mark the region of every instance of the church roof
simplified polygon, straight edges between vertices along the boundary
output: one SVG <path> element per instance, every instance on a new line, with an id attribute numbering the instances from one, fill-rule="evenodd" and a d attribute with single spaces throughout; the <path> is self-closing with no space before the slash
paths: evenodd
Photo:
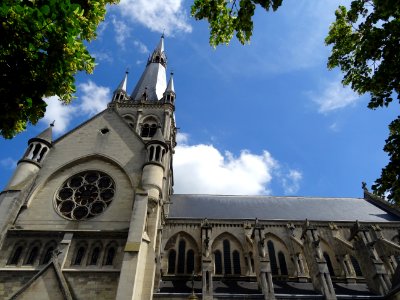
<path id="1" fill-rule="evenodd" d="M 170 207 L 169 218 L 184 219 L 201 219 L 205 218 L 212 219 L 253 219 L 257 218 L 261 220 L 290 220 L 294 221 L 307 219 L 313 221 L 354 221 L 377 222 L 400 221 L 400 217 L 382 209 L 370 202 L 362 198 L 333 198 L 311 197 L 287 197 L 265 196 L 233 196 L 211 195 L 176 194 L 171 196 L 172 205 Z"/>

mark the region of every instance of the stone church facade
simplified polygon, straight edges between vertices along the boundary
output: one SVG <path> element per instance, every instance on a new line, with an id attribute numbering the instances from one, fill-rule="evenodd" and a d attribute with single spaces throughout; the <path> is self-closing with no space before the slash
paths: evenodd
<path id="1" fill-rule="evenodd" d="M 167 63 L 163 36 L 148 61 L 146 68 L 131 94 L 127 94 L 127 74 L 116 89 L 107 109 L 54 141 L 52 137 L 52 126 L 28 141 L 28 146 L 7 186 L 0 195 L 0 299 L 274 299 L 396 299 L 400 274 L 396 273 L 400 251 L 400 212 L 364 189 L 364 198 L 326 198 L 255 196 L 179 195 L 173 193 L 173 158 L 177 130 L 174 113 L 176 96 L 172 74 L 167 82 L 166 69 Z"/>

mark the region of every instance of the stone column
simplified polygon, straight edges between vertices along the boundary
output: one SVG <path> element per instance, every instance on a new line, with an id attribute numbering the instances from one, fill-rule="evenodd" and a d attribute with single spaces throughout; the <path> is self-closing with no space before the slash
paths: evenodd
<path id="1" fill-rule="evenodd" d="M 310 269 L 311 278 L 315 289 L 319 290 L 323 294 L 327 300 L 332 300 L 336 299 L 336 295 L 333 286 L 326 261 L 323 255 L 320 245 L 320 239 L 316 227 L 310 224 L 307 219 L 303 227 L 302 239 L 304 240 L 304 250 L 307 262 Z"/>
<path id="2" fill-rule="evenodd" d="M 212 231 L 212 226 L 209 224 L 207 219 L 204 219 L 201 224 L 201 228 L 202 256 L 202 292 L 203 300 L 213 300 L 213 275 L 212 277 L 214 271 L 212 258 L 211 247 L 210 243 Z"/>
<path id="3" fill-rule="evenodd" d="M 308 277 L 307 272 L 305 266 L 303 257 L 301 253 L 302 252 L 303 244 L 301 240 L 295 235 L 295 226 L 293 223 L 289 223 L 286 225 L 288 236 L 289 234 L 289 252 L 296 269 L 296 273 L 299 282 L 306 282 L 308 281 Z"/>
<path id="4" fill-rule="evenodd" d="M 256 253 L 257 253 L 256 257 L 258 258 L 258 262 L 255 267 L 255 271 L 257 275 L 258 282 L 261 286 L 264 297 L 265 300 L 270 300 L 275 299 L 270 262 L 269 256 L 267 254 L 265 248 L 265 238 L 263 233 L 264 227 L 259 223 L 258 219 L 256 219 L 253 231 L 252 238 L 254 240 L 254 244 L 257 248 Z"/>
<path id="5" fill-rule="evenodd" d="M 355 247 L 361 261 L 359 262 L 363 273 L 367 281 L 369 288 L 374 292 L 379 294 L 384 295 L 390 290 L 391 284 L 388 274 L 383 262 L 380 258 L 375 247 L 376 239 L 372 239 L 369 230 L 371 229 L 364 225 L 362 226 L 357 220 L 351 231 L 351 240 L 354 240 Z"/>

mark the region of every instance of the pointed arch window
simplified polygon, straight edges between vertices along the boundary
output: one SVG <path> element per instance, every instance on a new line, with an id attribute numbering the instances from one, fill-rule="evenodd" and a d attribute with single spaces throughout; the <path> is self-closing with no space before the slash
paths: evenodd
<path id="1" fill-rule="evenodd" d="M 278 258 L 281 274 L 282 275 L 288 275 L 288 271 L 285 257 L 284 253 L 281 251 L 280 250 L 278 254 Z"/>
<path id="2" fill-rule="evenodd" d="M 350 259 L 352 263 L 353 267 L 357 277 L 361 277 L 363 276 L 361 268 L 357 260 L 354 256 L 350 256 Z"/>
<path id="3" fill-rule="evenodd" d="M 37 156 L 41 148 L 41 146 L 38 142 L 35 146 L 34 150 L 32 154 L 32 157 L 29 157 L 33 160 L 37 160 Z"/>
<path id="4" fill-rule="evenodd" d="M 35 262 L 38 256 L 39 251 L 39 247 L 36 246 L 32 248 L 28 254 L 28 255 L 25 262 L 26 265 L 33 265 Z"/>
<path id="5" fill-rule="evenodd" d="M 270 260 L 272 274 L 274 275 L 278 275 L 278 269 L 277 262 L 275 254 L 275 248 L 273 243 L 270 239 L 267 243 L 268 252 Z"/>
<path id="6" fill-rule="evenodd" d="M 152 124 L 147 123 L 143 124 L 141 131 L 141 137 L 150 138 L 148 137 L 153 137 L 156 132 L 157 128 L 157 126 L 154 122 L 153 124 Z"/>
<path id="7" fill-rule="evenodd" d="M 79 265 L 81 264 L 86 251 L 85 247 L 81 246 L 82 247 L 79 247 L 74 260 L 74 265 Z"/>
<path id="8" fill-rule="evenodd" d="M 231 258 L 230 244 L 229 240 L 225 239 L 223 242 L 224 263 L 224 270 L 225 274 L 232 274 Z"/>
<path id="9" fill-rule="evenodd" d="M 218 250 L 217 249 L 214 253 L 215 272 L 215 274 L 220 275 L 222 275 L 222 256 L 220 251 Z"/>
<path id="10" fill-rule="evenodd" d="M 100 254 L 100 247 L 98 246 L 96 246 L 92 251 L 90 258 L 89 266 L 90 265 L 97 265 Z"/>
<path id="11" fill-rule="evenodd" d="M 334 270 L 332 265 L 331 260 L 327 252 L 325 252 L 324 251 L 323 256 L 325 259 L 327 264 L 328 270 L 331 276 L 335 276 Z"/>
<path id="12" fill-rule="evenodd" d="M 234 250 L 232 254 L 233 266 L 233 271 L 235 275 L 240 275 L 241 273 L 240 256 L 239 252 L 236 250 Z"/>
<path id="13" fill-rule="evenodd" d="M 183 239 L 179 241 L 178 252 L 178 260 L 177 273 L 179 274 L 183 274 L 185 271 L 185 255 L 186 243 Z"/>
<path id="14" fill-rule="evenodd" d="M 168 259 L 168 274 L 174 274 L 175 272 L 176 255 L 176 251 L 173 249 L 172 248 L 169 252 Z"/>
<path id="15" fill-rule="evenodd" d="M 191 249 L 187 251 L 186 263 L 187 271 L 186 273 L 191 274 L 194 270 L 194 251 Z"/>
<path id="16" fill-rule="evenodd" d="M 22 251 L 23 251 L 23 247 L 22 246 L 18 246 L 13 252 L 12 255 L 7 263 L 9 265 L 16 265 L 18 264 L 21 257 Z"/>
<path id="17" fill-rule="evenodd" d="M 49 246 L 45 251 L 45 253 L 42 260 L 42 264 L 46 264 L 51 260 L 52 254 L 54 250 L 54 247 L 53 246 Z"/>
<path id="18" fill-rule="evenodd" d="M 116 253 L 116 251 L 115 247 L 112 246 L 107 249 L 104 265 L 113 265 L 114 258 Z"/>

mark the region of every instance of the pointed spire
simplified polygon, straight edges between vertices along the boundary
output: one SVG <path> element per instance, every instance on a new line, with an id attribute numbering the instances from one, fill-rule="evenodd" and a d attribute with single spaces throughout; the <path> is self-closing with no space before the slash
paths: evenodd
<path id="1" fill-rule="evenodd" d="M 163 33 L 160 39 L 159 43 L 154 51 L 160 53 L 160 55 L 163 51 L 164 53 L 164 33 Z"/>
<path id="2" fill-rule="evenodd" d="M 120 83 L 115 91 L 115 92 L 120 91 L 126 92 L 127 86 L 127 81 L 129 72 L 127 68 L 125 75 L 123 79 Z"/>
<path id="3" fill-rule="evenodd" d="M 147 64 L 145 69 L 141 77 L 133 91 L 130 98 L 134 101 L 139 101 L 143 100 L 143 95 L 146 91 L 147 98 L 146 101 L 151 102 L 156 102 L 162 99 L 167 85 L 166 78 L 166 64 L 167 60 L 166 55 L 164 51 L 164 37 L 162 34 L 160 41 L 150 57 Z"/>
<path id="4" fill-rule="evenodd" d="M 171 92 L 175 93 L 174 86 L 173 76 L 173 72 L 171 72 L 170 76 L 171 74 L 166 90 L 166 92 Z"/>
<path id="5" fill-rule="evenodd" d="M 54 126 L 54 122 L 56 121 L 53 121 L 48 128 L 47 128 L 35 137 L 30 139 L 28 142 L 29 145 L 31 142 L 36 141 L 42 142 L 46 144 L 50 147 L 51 147 L 52 139 L 52 129 Z"/>
<path id="6" fill-rule="evenodd" d="M 123 79 L 120 83 L 117 88 L 114 92 L 113 99 L 113 101 L 124 100 L 126 100 L 127 96 L 126 90 L 127 88 L 128 71 L 128 68 L 125 73 L 125 75 Z"/>
<path id="7" fill-rule="evenodd" d="M 164 33 L 161 37 L 159 42 L 157 46 L 154 50 L 148 61 L 148 64 L 153 63 L 159 63 L 166 67 L 167 61 L 167 59 L 164 50 Z"/>
<path id="8" fill-rule="evenodd" d="M 173 105 L 175 101 L 176 95 L 174 88 L 173 74 L 171 71 L 171 75 L 169 80 L 168 83 L 167 87 L 164 93 L 164 101 L 165 103 L 169 103 Z"/>

